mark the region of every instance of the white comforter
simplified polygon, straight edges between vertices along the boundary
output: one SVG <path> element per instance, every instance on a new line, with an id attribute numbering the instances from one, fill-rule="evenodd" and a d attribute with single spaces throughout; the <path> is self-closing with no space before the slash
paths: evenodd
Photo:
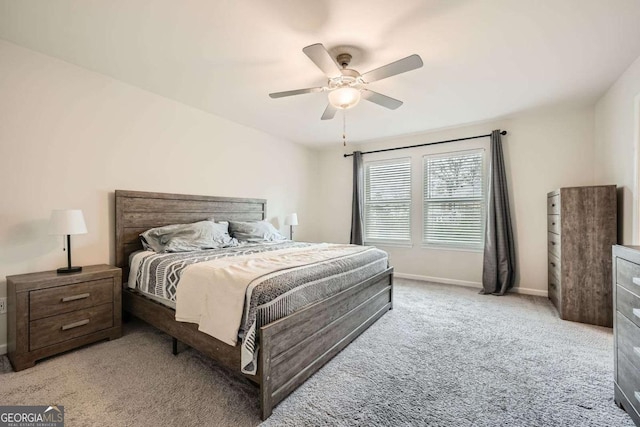
<path id="1" fill-rule="evenodd" d="M 218 259 L 188 266 L 182 273 L 176 296 L 176 320 L 199 324 L 198 329 L 230 345 L 236 345 L 246 299 L 250 300 L 252 288 L 263 280 L 280 271 L 330 260 L 353 253 L 353 245 L 319 244 L 308 247 L 284 249 L 269 252 Z"/>

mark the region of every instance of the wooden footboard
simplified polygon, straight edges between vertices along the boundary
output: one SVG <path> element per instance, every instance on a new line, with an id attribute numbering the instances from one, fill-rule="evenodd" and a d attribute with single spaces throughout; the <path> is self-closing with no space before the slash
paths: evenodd
<path id="1" fill-rule="evenodd" d="M 342 292 L 265 326 L 260 329 L 259 373 L 261 377 L 261 416 L 263 420 L 270 416 L 273 408 L 385 313 L 392 308 L 393 267 Z"/>

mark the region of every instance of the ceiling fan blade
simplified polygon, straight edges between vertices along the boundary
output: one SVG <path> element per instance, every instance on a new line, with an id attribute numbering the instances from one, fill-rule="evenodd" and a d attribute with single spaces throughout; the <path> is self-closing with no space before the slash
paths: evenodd
<path id="1" fill-rule="evenodd" d="M 333 105 L 329 103 L 326 108 L 321 118 L 321 120 L 328 120 L 333 119 L 337 111 L 337 108 L 333 106 Z"/>
<path id="2" fill-rule="evenodd" d="M 362 74 L 362 78 L 368 83 L 375 81 L 380 80 L 399 74 L 413 70 L 422 67 L 423 63 L 419 55 L 415 54 L 399 60 L 373 70 Z"/>
<path id="3" fill-rule="evenodd" d="M 361 92 L 362 99 L 363 98 L 386 108 L 394 110 L 400 107 L 403 103 L 403 102 L 385 95 L 367 89 L 363 89 Z"/>
<path id="4" fill-rule="evenodd" d="M 321 70 L 330 78 L 338 77 L 342 75 L 339 66 L 323 45 L 319 43 L 304 47 L 303 51 L 315 64 Z"/>
<path id="5" fill-rule="evenodd" d="M 313 88 L 309 88 L 287 91 L 274 93 L 270 93 L 269 96 L 272 98 L 278 98 L 290 96 L 303 94 L 310 93 L 318 93 L 323 91 L 323 87 L 317 87 Z"/>

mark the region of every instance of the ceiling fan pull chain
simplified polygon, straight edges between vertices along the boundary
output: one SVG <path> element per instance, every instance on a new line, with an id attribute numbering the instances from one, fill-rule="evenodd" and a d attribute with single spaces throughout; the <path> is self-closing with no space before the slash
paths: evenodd
<path id="1" fill-rule="evenodd" d="M 343 140 L 343 146 L 346 147 L 346 110 L 343 110 L 343 136 L 342 134 Z"/>

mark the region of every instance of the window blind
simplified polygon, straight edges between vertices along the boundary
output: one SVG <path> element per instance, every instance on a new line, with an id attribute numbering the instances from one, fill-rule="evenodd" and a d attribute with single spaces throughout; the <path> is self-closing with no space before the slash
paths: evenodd
<path id="1" fill-rule="evenodd" d="M 447 246 L 461 248 L 480 249 L 483 245 L 484 217 L 484 150 L 470 151 L 427 156 L 423 157 L 424 172 L 423 177 L 424 200 L 423 219 L 423 242 L 427 245 Z"/>
<path id="2" fill-rule="evenodd" d="M 410 158 L 398 159 L 365 163 L 365 189 L 364 212 L 365 242 L 392 243 L 407 244 L 411 242 L 410 224 L 411 220 L 411 169 Z"/>

